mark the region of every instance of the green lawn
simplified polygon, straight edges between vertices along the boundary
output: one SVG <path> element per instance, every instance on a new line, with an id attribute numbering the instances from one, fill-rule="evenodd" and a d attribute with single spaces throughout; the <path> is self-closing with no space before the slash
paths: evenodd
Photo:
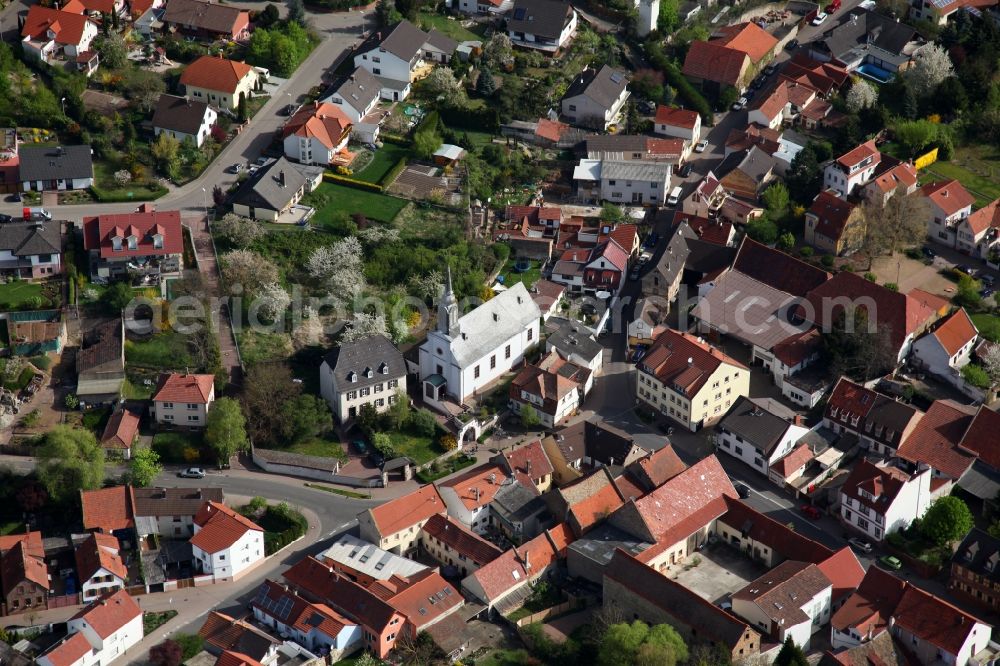
<path id="1" fill-rule="evenodd" d="M 169 610 L 161 612 L 147 612 L 143 614 L 143 621 L 144 635 L 148 635 L 173 618 L 178 615 L 178 611 Z"/>
<path id="2" fill-rule="evenodd" d="M 7 309 L 17 309 L 23 306 L 29 299 L 42 297 L 43 287 L 42 283 L 21 281 L 13 281 L 5 284 L 0 284 L 0 308 Z"/>
<path id="3" fill-rule="evenodd" d="M 156 368 L 181 370 L 188 368 L 194 370 L 191 356 L 188 350 L 188 336 L 174 331 L 168 331 L 157 334 L 148 340 L 138 341 L 125 341 L 125 352 L 126 362 L 133 365 Z"/>
<path id="4" fill-rule="evenodd" d="M 1000 156 L 991 145 L 976 145 L 956 148 L 953 159 L 947 162 L 939 161 L 921 170 L 921 181 L 956 179 L 976 198 L 976 204 L 978 208 L 1000 197 Z"/>
<path id="5" fill-rule="evenodd" d="M 246 365 L 253 365 L 258 363 L 287 358 L 292 352 L 290 339 L 288 334 L 259 332 L 246 328 L 237 332 L 237 339 L 242 360 Z"/>
<path id="6" fill-rule="evenodd" d="M 167 193 L 167 189 L 154 181 L 142 183 L 133 182 L 124 187 L 119 186 L 114 177 L 114 173 L 122 168 L 121 165 L 116 165 L 100 160 L 94 160 L 94 180 L 96 187 L 94 191 L 95 198 L 101 201 L 147 201 L 156 199 Z M 82 200 L 77 203 L 90 203 L 86 200 Z"/>
<path id="7" fill-rule="evenodd" d="M 482 34 L 474 32 L 462 26 L 460 22 L 440 14 L 425 11 L 418 14 L 417 21 L 417 25 L 425 29 L 429 29 L 434 28 L 459 42 L 466 41 L 482 41 Z"/>
<path id="8" fill-rule="evenodd" d="M 985 338 L 994 342 L 1000 342 L 1000 317 L 992 314 L 972 314 L 971 318 L 982 336 Z"/>
<path id="9" fill-rule="evenodd" d="M 397 456 L 406 456 L 410 458 L 418 465 L 425 463 L 444 453 L 435 438 L 429 438 L 402 431 L 387 432 L 392 442 L 393 448 Z"/>
<path id="10" fill-rule="evenodd" d="M 515 271 L 516 259 L 512 258 L 508 261 L 499 277 L 502 278 L 502 282 L 505 286 L 510 287 L 519 282 L 524 283 L 525 287 L 529 289 L 541 278 L 541 264 L 537 261 L 531 261 L 528 270 L 521 272 Z"/>
<path id="11" fill-rule="evenodd" d="M 320 438 L 314 438 L 308 440 L 296 443 L 280 450 L 292 453 L 319 457 L 336 458 L 344 462 L 348 459 L 339 442 Z"/>
<path id="12" fill-rule="evenodd" d="M 459 454 L 449 458 L 440 465 L 436 463 L 432 466 L 415 474 L 421 483 L 431 483 L 437 480 L 474 464 L 477 459 L 473 456 L 468 456 L 464 454 Z"/>
<path id="13" fill-rule="evenodd" d="M 332 183 L 324 183 L 316 190 L 319 195 L 325 194 L 329 199 L 329 203 L 318 210 L 312 219 L 312 224 L 324 227 L 330 225 L 332 217 L 338 212 L 345 212 L 349 214 L 360 213 L 373 220 L 390 223 L 407 204 L 406 200 L 381 194 L 348 187 Z"/>
<path id="14" fill-rule="evenodd" d="M 190 432 L 161 432 L 154 434 L 151 447 L 160 457 L 160 462 L 177 464 L 190 463 L 197 463 L 207 459 L 203 450 L 204 446 L 202 433 L 195 431 Z"/>
<path id="15" fill-rule="evenodd" d="M 409 148 L 393 143 L 385 142 L 382 148 L 375 151 L 371 162 L 364 168 L 354 174 L 354 178 L 372 183 L 380 183 L 385 176 L 401 159 L 410 155 Z"/>

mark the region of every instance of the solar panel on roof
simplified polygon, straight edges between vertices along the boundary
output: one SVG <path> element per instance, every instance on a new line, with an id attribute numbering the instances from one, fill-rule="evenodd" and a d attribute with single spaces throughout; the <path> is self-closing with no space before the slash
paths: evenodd
<path id="1" fill-rule="evenodd" d="M 268 588 L 266 584 L 261 585 L 255 598 L 255 603 L 262 606 L 267 599 Z"/>
<path id="2" fill-rule="evenodd" d="M 318 627 L 323 621 L 323 617 L 318 613 L 314 612 L 309 619 L 307 623 L 311 626 Z"/>
<path id="3" fill-rule="evenodd" d="M 278 603 L 274 614 L 283 620 L 287 618 L 293 604 L 292 600 L 288 597 L 282 597 Z"/>
<path id="4" fill-rule="evenodd" d="M 613 72 L 610 77 L 612 82 L 616 84 L 620 83 L 623 79 L 623 75 L 621 73 L 617 72 Z"/>
<path id="5" fill-rule="evenodd" d="M 526 8 L 516 8 L 514 12 L 514 20 L 523 20 L 525 16 L 526 12 Z"/>

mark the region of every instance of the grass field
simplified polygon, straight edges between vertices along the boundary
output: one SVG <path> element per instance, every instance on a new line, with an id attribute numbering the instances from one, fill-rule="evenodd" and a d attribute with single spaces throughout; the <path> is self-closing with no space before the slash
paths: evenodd
<path id="1" fill-rule="evenodd" d="M 439 14 L 431 12 L 419 12 L 417 19 L 417 25 L 429 29 L 434 28 L 459 42 L 463 41 L 482 40 L 482 33 L 476 33 L 462 26 L 460 22 Z"/>
<path id="2" fill-rule="evenodd" d="M 997 154 L 996 149 L 988 145 L 977 145 L 956 148 L 953 159 L 947 162 L 939 161 L 921 170 L 921 182 L 940 180 L 957 179 L 976 199 L 976 206 L 981 207 L 1000 196 L 1000 154 Z"/>
<path id="3" fill-rule="evenodd" d="M 410 458 L 418 465 L 425 463 L 444 453 L 435 439 L 416 435 L 406 432 L 395 431 L 387 433 L 391 440 L 396 456 L 406 456 Z"/>
<path id="4" fill-rule="evenodd" d="M 516 260 L 512 258 L 508 261 L 500 275 L 503 285 L 510 287 L 519 282 L 524 283 L 525 287 L 529 289 L 541 278 L 541 266 L 539 261 L 531 261 L 528 270 L 521 272 L 515 271 Z"/>
<path id="5" fill-rule="evenodd" d="M 371 162 L 363 169 L 354 174 L 354 178 L 372 183 L 379 183 L 399 160 L 410 155 L 409 148 L 393 143 L 385 142 L 382 148 L 375 151 Z"/>
<path id="6" fill-rule="evenodd" d="M 193 365 L 193 361 L 187 348 L 188 336 L 172 331 L 157 334 L 148 340 L 140 341 L 125 341 L 125 356 L 128 363 L 139 366 L 166 369 L 182 370 Z"/>
<path id="7" fill-rule="evenodd" d="M 360 213 L 373 220 L 384 222 L 391 222 L 407 204 L 405 200 L 373 192 L 369 192 L 332 183 L 324 183 L 316 190 L 320 194 L 326 194 L 329 198 L 329 203 L 317 211 L 312 220 L 312 224 L 319 226 L 328 226 L 333 215 L 337 212 L 345 212 L 349 214 Z"/>
<path id="8" fill-rule="evenodd" d="M 42 298 L 43 287 L 41 283 L 37 283 L 22 281 L 13 281 L 5 284 L 0 284 L 0 306 L 9 309 L 17 309 L 24 305 L 28 300 L 35 297 Z"/>
<path id="9" fill-rule="evenodd" d="M 339 441 L 326 440 L 321 438 L 315 438 L 294 444 L 280 450 L 295 454 L 338 459 L 343 462 L 347 462 L 347 457 Z"/>
<path id="10" fill-rule="evenodd" d="M 245 327 L 237 332 L 237 339 L 242 360 L 246 365 L 253 365 L 258 363 L 287 358 L 292 352 L 291 342 L 288 334 L 259 332 Z"/>
<path id="11" fill-rule="evenodd" d="M 980 335 L 985 338 L 994 342 L 1000 342 L 1000 317 L 994 315 L 981 313 L 971 315 L 971 318 L 979 331 Z"/>

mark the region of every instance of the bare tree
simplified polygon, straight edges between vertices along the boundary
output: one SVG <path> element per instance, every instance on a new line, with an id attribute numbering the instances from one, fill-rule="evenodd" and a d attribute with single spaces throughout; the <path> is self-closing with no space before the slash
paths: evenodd
<path id="1" fill-rule="evenodd" d="M 279 282 L 279 273 L 277 267 L 267 259 L 252 251 L 243 249 L 226 253 L 220 257 L 222 274 L 230 294 L 236 295 L 240 293 L 251 296 L 258 294 L 264 285 Z"/>
<path id="2" fill-rule="evenodd" d="M 846 98 L 846 103 L 849 110 L 855 113 L 861 110 L 874 106 L 878 98 L 878 92 L 871 84 L 861 78 L 854 82 L 849 91 Z"/>
<path id="3" fill-rule="evenodd" d="M 248 247 L 265 233 L 263 226 L 255 220 L 237 215 L 230 212 L 215 224 L 215 229 L 218 235 L 235 247 L 243 249 Z"/>
<path id="4" fill-rule="evenodd" d="M 863 211 L 865 231 L 862 241 L 862 248 L 869 258 L 869 268 L 874 257 L 886 254 L 891 255 L 904 248 L 920 243 L 926 235 L 930 211 L 926 199 L 919 194 L 907 195 L 904 186 L 899 186 L 884 205 L 878 200 L 869 200 L 864 205 Z"/>
<path id="5" fill-rule="evenodd" d="M 357 296 L 365 287 L 363 253 L 362 245 L 358 238 L 352 236 L 343 239 L 332 245 L 318 248 L 312 254 L 307 262 L 306 268 L 311 277 L 324 284 L 330 294 L 341 298 Z"/>
<path id="6" fill-rule="evenodd" d="M 941 46 L 935 43 L 931 43 L 919 50 L 915 55 L 915 65 L 905 73 L 905 78 L 913 87 L 913 91 L 919 98 L 932 94 L 940 83 L 954 74 L 954 66 L 946 50 Z"/>

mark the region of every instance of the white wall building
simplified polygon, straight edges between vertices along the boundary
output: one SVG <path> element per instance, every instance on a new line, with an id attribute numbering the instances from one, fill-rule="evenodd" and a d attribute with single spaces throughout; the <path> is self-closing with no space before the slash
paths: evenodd
<path id="1" fill-rule="evenodd" d="M 403 20 L 388 33 L 376 31 L 362 44 L 354 58 L 354 65 L 366 70 L 377 78 L 381 86 L 380 93 L 382 98 L 393 101 L 403 100 L 409 95 L 413 72 L 421 61 L 423 47 L 428 35 L 408 21 Z"/>
<path id="2" fill-rule="evenodd" d="M 768 476 L 771 465 L 789 453 L 795 445 L 809 430 L 801 425 L 769 411 L 749 398 L 741 396 L 736 401 L 725 416 L 716 426 L 716 450 L 737 458 L 764 476 Z"/>
<path id="3" fill-rule="evenodd" d="M 639 37 L 645 37 L 651 32 L 657 29 L 660 5 L 660 0 L 637 0 L 638 15 L 636 26 L 637 33 Z"/>
<path id="4" fill-rule="evenodd" d="M 840 516 L 841 522 L 862 533 L 871 540 L 878 542 L 883 540 L 887 534 L 908 527 L 914 519 L 922 517 L 932 501 L 930 484 L 932 473 L 931 467 L 924 466 L 912 475 L 889 465 L 875 465 L 865 459 L 856 464 L 841 489 Z"/>
<path id="5" fill-rule="evenodd" d="M 915 341 L 913 345 L 913 357 L 932 374 L 951 380 L 962 367 L 968 364 L 978 339 L 978 330 L 963 307 L 948 317 L 935 329 Z"/>
<path id="6" fill-rule="evenodd" d="M 207 425 L 207 414 L 211 404 L 215 400 L 214 383 L 215 379 L 214 375 L 202 374 L 197 375 L 172 373 L 163 378 L 152 398 L 152 413 L 157 423 L 181 427 L 202 428 Z"/>
<path id="7" fill-rule="evenodd" d="M 222 504 L 208 501 L 195 518 L 195 533 L 190 541 L 194 558 L 203 573 L 213 575 L 216 581 L 225 580 L 234 580 L 265 558 L 264 533 L 263 529 L 248 519 Z"/>
<path id="8" fill-rule="evenodd" d="M 280 635 L 285 636 L 299 645 L 314 653 L 326 649 L 334 659 L 338 659 L 363 647 L 364 629 L 327 606 L 310 603 L 291 590 L 271 580 L 264 580 L 251 605 L 254 616 L 258 621 Z"/>
<path id="9" fill-rule="evenodd" d="M 832 584 L 816 564 L 791 560 L 786 560 L 732 596 L 732 612 L 746 620 L 764 634 L 770 635 L 779 643 L 789 637 L 804 650 L 808 650 L 812 633 L 830 620 Z"/>
<path id="10" fill-rule="evenodd" d="M 562 113 L 571 123 L 595 129 L 606 130 L 610 124 L 616 122 L 629 96 L 628 79 L 625 72 L 605 65 L 600 70 L 586 69 L 574 78 L 561 102 Z"/>
<path id="11" fill-rule="evenodd" d="M 87 602 L 103 594 L 113 592 L 124 588 L 128 574 L 125 566 L 119 554 L 119 543 L 117 538 L 111 534 L 93 533 L 75 549 L 75 557 L 83 600 Z"/>
<path id="12" fill-rule="evenodd" d="M 37 661 L 44 666 L 106 666 L 122 656 L 143 638 L 142 612 L 135 600 L 124 591 L 120 591 L 103 596 L 80 611 L 67 622 L 68 639 L 58 644 Z M 75 634 L 81 634 L 90 647 L 84 654 L 86 646 Z"/>
<path id="13" fill-rule="evenodd" d="M 333 350 L 327 355 L 320 367 L 320 392 L 340 423 L 354 419 L 363 405 L 370 404 L 380 413 L 388 410 L 395 401 L 399 392 L 406 396 L 406 365 L 402 355 L 389 339 L 379 335 L 372 335 L 353 342 L 348 342 Z"/>
<path id="14" fill-rule="evenodd" d="M 661 135 L 683 139 L 689 142 L 692 146 L 700 140 L 701 128 L 701 115 L 694 111 L 669 107 L 660 105 L 657 110 L 654 122 L 654 132 Z M 645 5 L 646 0 L 641 0 Z"/>
<path id="15" fill-rule="evenodd" d="M 323 101 L 339 107 L 353 123 L 357 124 L 377 107 L 380 97 L 381 86 L 377 78 L 369 71 L 362 67 L 358 67 Z"/>
<path id="16" fill-rule="evenodd" d="M 509 37 L 514 45 L 554 53 L 565 46 L 574 36 L 578 26 L 578 15 L 568 2 L 561 0 L 516 0 L 507 25 Z"/>
<path id="17" fill-rule="evenodd" d="M 216 124 L 218 116 L 216 110 L 206 102 L 165 94 L 159 98 L 152 120 L 155 136 L 166 134 L 182 143 L 189 139 L 196 147 L 200 147 L 211 135 L 212 127 Z"/>
<path id="18" fill-rule="evenodd" d="M 839 197 L 844 198 L 853 193 L 855 188 L 863 186 L 872 178 L 881 160 L 881 155 L 873 140 L 856 147 L 847 153 L 827 164 L 824 170 L 824 176 L 823 189 L 828 190 L 833 190 Z"/>

